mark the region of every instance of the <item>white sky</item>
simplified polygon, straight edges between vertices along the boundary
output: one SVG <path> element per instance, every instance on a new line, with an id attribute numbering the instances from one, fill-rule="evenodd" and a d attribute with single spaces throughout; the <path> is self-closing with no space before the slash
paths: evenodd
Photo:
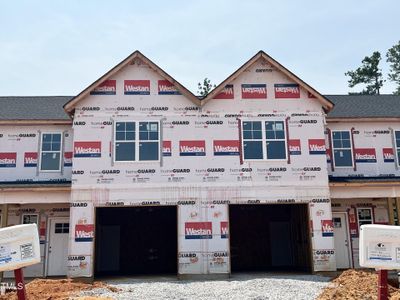
<path id="1" fill-rule="evenodd" d="M 30 1 L 0 1 L 0 95 L 75 95 L 137 49 L 192 91 L 197 92 L 197 83 L 207 76 L 217 85 L 258 51 L 263 50 L 323 94 L 343 94 L 349 91 L 344 73 L 361 65 L 361 59 L 375 51 L 380 51 L 384 59 L 381 64 L 386 78 L 388 68 L 385 56 L 386 50 L 400 40 L 400 1 L 393 0 L 313 1 L 302 0 L 258 1 L 251 0 L 233 1 L 206 0 L 200 1 L 118 1 L 72 0 L 68 1 L 54 0 Z M 381 93 L 392 93 L 394 85 L 387 81 Z M 352 91 L 362 90 L 361 86 Z"/>

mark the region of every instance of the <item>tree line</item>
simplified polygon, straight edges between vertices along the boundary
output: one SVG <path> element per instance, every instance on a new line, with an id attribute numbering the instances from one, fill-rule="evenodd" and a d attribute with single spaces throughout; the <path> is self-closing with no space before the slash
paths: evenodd
<path id="1" fill-rule="evenodd" d="M 350 77 L 348 84 L 350 88 L 363 83 L 366 87 L 360 92 L 349 92 L 349 94 L 356 94 L 373 95 L 380 94 L 380 90 L 386 80 L 385 80 L 379 65 L 382 59 L 381 55 L 379 51 L 374 51 L 371 56 L 366 56 L 362 61 L 362 65 L 355 70 L 346 72 L 345 75 Z M 388 80 L 394 82 L 396 86 L 396 88 L 393 94 L 400 95 L 400 41 L 391 47 L 386 53 L 386 61 L 389 65 Z"/>

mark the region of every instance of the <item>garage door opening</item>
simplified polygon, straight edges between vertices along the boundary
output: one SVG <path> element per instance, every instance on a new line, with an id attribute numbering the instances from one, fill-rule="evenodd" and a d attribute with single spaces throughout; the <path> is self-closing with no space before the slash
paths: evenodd
<path id="1" fill-rule="evenodd" d="M 310 243 L 310 238 L 308 228 L 308 213 L 306 204 L 273 204 L 269 205 L 229 205 L 230 231 L 231 263 L 231 272 L 250 271 L 292 271 L 311 272 Z"/>
<path id="2" fill-rule="evenodd" d="M 95 254 L 95 276 L 123 275 L 158 274 L 177 274 L 177 208 L 174 206 L 160 206 L 155 207 L 130 207 L 96 208 L 96 217 Z"/>

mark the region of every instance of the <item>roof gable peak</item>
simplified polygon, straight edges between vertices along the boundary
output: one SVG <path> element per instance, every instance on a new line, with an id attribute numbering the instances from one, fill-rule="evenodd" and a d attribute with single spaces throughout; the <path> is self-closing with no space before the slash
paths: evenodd
<path id="1" fill-rule="evenodd" d="M 126 66 L 131 64 L 136 59 L 140 59 L 144 63 L 174 85 L 180 92 L 194 103 L 200 106 L 200 100 L 190 91 L 171 76 L 163 70 L 157 65 L 149 59 L 138 50 L 136 50 L 122 61 L 98 79 L 87 87 L 80 93 L 64 105 L 64 108 L 67 113 L 72 114 L 75 106 L 80 101 L 90 94 L 93 89 L 104 82 L 117 73 Z"/>
<path id="2" fill-rule="evenodd" d="M 207 96 L 202 99 L 202 105 L 204 105 L 220 93 L 224 89 L 226 85 L 230 83 L 238 77 L 251 66 L 261 58 L 268 62 L 272 67 L 276 68 L 276 69 L 310 93 L 320 102 L 326 112 L 330 111 L 334 105 L 331 101 L 321 94 L 290 71 L 262 50 L 258 52 L 246 62 L 211 91 Z"/>

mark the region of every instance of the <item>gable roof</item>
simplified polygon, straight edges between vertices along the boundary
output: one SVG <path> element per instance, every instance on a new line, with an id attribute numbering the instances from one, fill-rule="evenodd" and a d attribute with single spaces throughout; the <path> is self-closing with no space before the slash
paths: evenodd
<path id="1" fill-rule="evenodd" d="M 334 109 L 327 116 L 328 119 L 339 118 L 347 118 L 351 119 L 356 118 L 400 118 L 400 95 L 326 95 L 327 98 L 332 101 L 335 105 Z"/>
<path id="2" fill-rule="evenodd" d="M 327 112 L 333 108 L 334 104 L 329 100 L 290 71 L 263 51 L 260 51 L 255 55 L 232 74 L 215 88 L 203 99 L 202 104 L 203 105 L 207 102 L 215 97 L 219 93 L 224 89 L 224 87 L 235 79 L 244 71 L 254 63 L 260 58 L 263 58 L 273 66 L 296 83 L 315 96 Z"/>
<path id="3" fill-rule="evenodd" d="M 73 98 L 72 96 L 2 96 L 0 99 L 0 121 L 4 122 L 11 121 L 32 121 L 36 122 L 40 121 L 47 122 L 56 121 L 71 122 L 69 117 L 62 108 L 65 103 Z"/>
<path id="4" fill-rule="evenodd" d="M 90 93 L 93 89 L 106 80 L 115 74 L 120 70 L 129 64 L 134 58 L 139 58 L 149 65 L 150 68 L 157 72 L 163 77 L 175 85 L 178 90 L 185 96 L 195 103 L 196 105 L 200 105 L 200 100 L 191 92 L 167 73 L 159 67 L 153 62 L 141 53 L 140 51 L 136 50 L 130 55 L 98 79 L 86 88 L 80 93 L 64 105 L 64 109 L 71 114 L 76 104 Z"/>

